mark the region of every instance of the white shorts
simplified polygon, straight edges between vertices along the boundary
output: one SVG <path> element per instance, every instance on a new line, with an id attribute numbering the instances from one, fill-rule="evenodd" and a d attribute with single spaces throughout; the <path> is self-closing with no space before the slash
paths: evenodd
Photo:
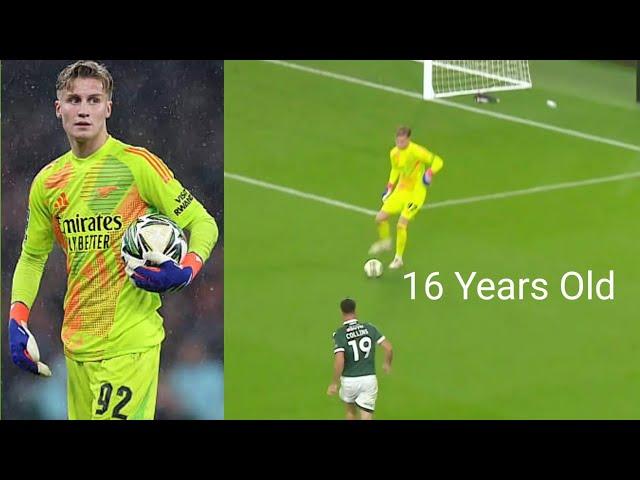
<path id="1" fill-rule="evenodd" d="M 341 377 L 341 386 L 339 394 L 342 401 L 351 404 L 355 404 L 362 409 L 371 412 L 375 411 L 375 406 L 378 390 L 377 375 L 365 375 L 367 376 L 349 377 Z"/>

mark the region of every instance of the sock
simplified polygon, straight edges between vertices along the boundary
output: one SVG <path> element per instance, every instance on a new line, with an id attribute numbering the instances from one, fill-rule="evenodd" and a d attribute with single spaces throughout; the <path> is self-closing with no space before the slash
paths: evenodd
<path id="1" fill-rule="evenodd" d="M 407 226 L 402 224 L 398 224 L 397 227 L 396 253 L 396 257 L 402 258 L 405 248 L 407 240 Z"/>
<path id="2" fill-rule="evenodd" d="M 387 220 L 380 222 L 377 224 L 378 232 L 380 240 L 385 240 L 389 238 L 390 238 L 390 229 L 389 222 L 390 221 Z"/>

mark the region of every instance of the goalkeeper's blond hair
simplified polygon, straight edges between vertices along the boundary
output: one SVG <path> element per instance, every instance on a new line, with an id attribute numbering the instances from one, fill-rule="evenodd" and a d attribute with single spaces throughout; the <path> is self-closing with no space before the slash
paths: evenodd
<path id="1" fill-rule="evenodd" d="M 93 78 L 101 81 L 105 93 L 106 93 L 108 100 L 111 100 L 113 89 L 113 79 L 109 71 L 105 66 L 94 61 L 84 60 L 80 60 L 66 67 L 59 73 L 56 84 L 56 93 L 59 98 L 61 90 L 69 89 L 73 81 L 77 78 Z"/>

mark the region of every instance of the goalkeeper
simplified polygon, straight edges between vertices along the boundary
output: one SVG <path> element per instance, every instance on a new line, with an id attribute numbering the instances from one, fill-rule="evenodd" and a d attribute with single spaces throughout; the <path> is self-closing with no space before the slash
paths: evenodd
<path id="1" fill-rule="evenodd" d="M 40 359 L 35 339 L 27 326 L 31 307 L 35 300 L 45 265 L 55 239 L 66 255 L 68 276 L 61 333 L 67 369 L 68 419 L 153 419 L 155 414 L 161 343 L 165 336 L 162 318 L 157 311 L 161 305 L 160 293 L 190 285 L 219 238 L 216 222 L 205 209 L 175 178 L 165 163 L 146 149 L 130 146 L 108 135 L 106 124 L 112 110 L 113 79 L 104 66 L 92 61 L 80 61 L 66 67 L 59 75 L 56 86 L 55 112 L 68 138 L 70 150 L 43 168 L 33 179 L 29 196 L 29 214 L 21 254 L 14 271 L 8 334 L 12 360 L 21 369 L 43 376 L 51 376 L 51 370 Z M 158 212 L 164 214 L 190 233 L 189 251 L 180 265 L 167 257 L 157 260 L 155 267 L 137 267 L 133 273 L 136 287 L 129 281 L 120 254 L 122 234 L 141 215 Z"/>
<path id="2" fill-rule="evenodd" d="M 442 158 L 410 140 L 411 134 L 411 128 L 403 126 L 397 129 L 395 141 L 396 145 L 390 152 L 391 169 L 386 190 L 382 197 L 383 205 L 376 217 L 379 239 L 370 247 L 369 254 L 376 255 L 384 251 L 391 250 L 391 244 L 389 220 L 389 216 L 400 213 L 400 217 L 397 225 L 395 257 L 389 266 L 390 269 L 397 269 L 403 266 L 403 256 L 407 240 L 407 228 L 409 223 L 415 216 L 426 200 L 428 191 L 427 187 L 431 185 L 434 175 L 442 169 L 443 165 Z"/>

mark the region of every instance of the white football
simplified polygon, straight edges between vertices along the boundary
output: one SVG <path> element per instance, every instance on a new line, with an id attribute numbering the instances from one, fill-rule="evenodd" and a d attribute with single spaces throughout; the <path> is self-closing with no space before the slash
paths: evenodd
<path id="1" fill-rule="evenodd" d="M 364 265 L 364 270 L 367 277 L 372 278 L 377 278 L 381 276 L 383 272 L 383 265 L 379 260 L 375 259 L 369 259 Z"/>
<path id="2" fill-rule="evenodd" d="M 187 253 L 187 241 L 183 231 L 178 225 L 167 217 L 156 213 L 140 217 L 128 227 L 122 238 L 121 253 L 126 272 L 130 276 L 135 268 L 149 264 L 145 257 L 150 252 L 158 252 L 171 258 L 179 264 Z"/>

